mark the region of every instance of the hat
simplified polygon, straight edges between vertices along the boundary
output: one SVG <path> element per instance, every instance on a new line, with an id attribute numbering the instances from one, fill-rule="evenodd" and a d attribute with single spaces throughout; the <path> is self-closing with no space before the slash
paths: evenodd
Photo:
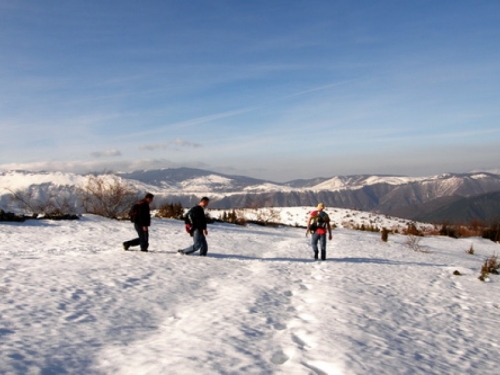
<path id="1" fill-rule="evenodd" d="M 317 209 L 324 209 L 324 204 L 322 203 L 320 203 L 317 205 Z"/>

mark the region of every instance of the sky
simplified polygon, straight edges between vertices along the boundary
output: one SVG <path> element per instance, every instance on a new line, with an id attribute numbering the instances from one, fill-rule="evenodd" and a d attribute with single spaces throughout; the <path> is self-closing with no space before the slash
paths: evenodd
<path id="1" fill-rule="evenodd" d="M 294 0 L 258 1 L 129 1 L 58 0 L 50 1 L 0 1 L 0 169 L 55 170 L 77 172 L 192 167 L 277 181 L 351 174 L 395 174 L 413 176 L 496 168 L 500 167 L 500 1 L 484 1 L 386 1 Z"/>

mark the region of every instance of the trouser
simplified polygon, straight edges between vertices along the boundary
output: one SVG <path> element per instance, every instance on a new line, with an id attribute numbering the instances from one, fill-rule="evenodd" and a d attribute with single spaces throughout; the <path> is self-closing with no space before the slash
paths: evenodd
<path id="1" fill-rule="evenodd" d="M 208 246 L 205 235 L 204 234 L 202 230 L 196 229 L 195 229 L 193 233 L 193 245 L 183 250 L 184 255 L 185 254 L 190 254 L 199 250 L 200 250 L 200 256 L 206 256 L 208 251 Z"/>
<path id="2" fill-rule="evenodd" d="M 312 246 L 314 253 L 314 258 L 318 260 L 318 252 L 319 254 L 318 247 L 318 240 L 320 244 L 321 254 L 321 260 L 326 260 L 326 234 L 323 234 L 313 233 L 311 241 Z"/>
<path id="3" fill-rule="evenodd" d="M 141 252 L 142 251 L 147 251 L 149 246 L 149 231 L 144 231 L 142 226 L 138 224 L 134 224 L 135 230 L 136 230 L 138 234 L 138 238 L 123 243 L 131 247 L 140 245 Z"/>

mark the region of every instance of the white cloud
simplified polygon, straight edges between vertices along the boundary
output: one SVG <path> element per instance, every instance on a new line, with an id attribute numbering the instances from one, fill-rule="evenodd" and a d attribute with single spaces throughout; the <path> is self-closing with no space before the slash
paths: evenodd
<path id="1" fill-rule="evenodd" d="M 202 169 L 210 169 L 209 165 L 205 163 L 196 161 L 179 163 L 164 159 L 142 159 L 138 160 L 131 160 L 109 161 L 102 160 L 88 161 L 54 161 L 26 163 L 20 163 L 0 164 L 0 171 L 20 170 L 31 171 L 55 171 L 75 173 L 83 173 L 109 171 L 131 172 L 137 170 L 186 167 Z"/>

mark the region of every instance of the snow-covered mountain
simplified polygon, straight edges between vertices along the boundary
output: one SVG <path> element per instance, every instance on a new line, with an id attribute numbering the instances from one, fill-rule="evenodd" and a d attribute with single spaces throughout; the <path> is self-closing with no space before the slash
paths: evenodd
<path id="1" fill-rule="evenodd" d="M 454 201 L 493 192 L 500 191 L 500 174 L 479 171 L 459 174 L 449 173 L 425 177 L 412 177 L 381 175 L 356 175 L 293 181 L 280 183 L 241 176 L 232 176 L 204 170 L 186 168 L 138 171 L 117 174 L 119 180 L 137 190 L 139 195 L 147 191 L 154 193 L 157 197 L 156 205 L 166 201 L 179 202 L 186 206 L 193 204 L 203 195 L 209 195 L 212 200 L 211 208 L 232 208 L 270 206 L 279 207 L 314 206 L 320 201 L 331 207 L 346 208 L 377 212 L 401 217 L 416 218 L 421 214 L 420 207 L 426 205 L 426 217 L 432 218 L 432 211 L 429 217 L 429 207 L 435 206 L 437 210 L 445 203 L 451 203 L 445 198 L 454 197 Z M 69 196 L 79 187 L 85 186 L 89 176 L 58 172 L 7 171 L 0 173 L 0 208 L 5 208 L 8 203 L 8 197 L 13 190 L 28 190 L 42 197 L 48 194 L 60 193 Z"/>

